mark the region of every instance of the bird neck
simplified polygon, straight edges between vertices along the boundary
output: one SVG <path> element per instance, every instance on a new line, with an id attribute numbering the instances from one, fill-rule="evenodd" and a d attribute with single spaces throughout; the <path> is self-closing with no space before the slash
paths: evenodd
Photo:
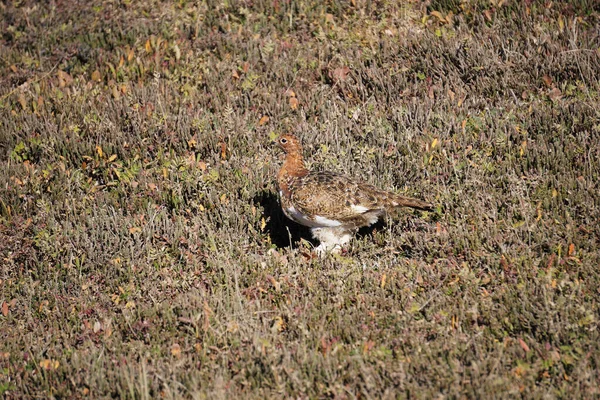
<path id="1" fill-rule="evenodd" d="M 301 151 L 297 150 L 299 151 L 294 151 L 287 154 L 284 162 L 283 167 L 287 172 L 288 175 L 295 177 L 299 177 L 307 175 L 309 172 L 305 165 Z"/>
<path id="2" fill-rule="evenodd" d="M 309 174 L 309 172 L 304 163 L 301 151 L 294 151 L 287 154 L 284 162 L 280 171 L 279 170 L 278 179 L 279 186 L 282 191 L 287 192 L 290 184 L 293 179 L 305 176 Z"/>

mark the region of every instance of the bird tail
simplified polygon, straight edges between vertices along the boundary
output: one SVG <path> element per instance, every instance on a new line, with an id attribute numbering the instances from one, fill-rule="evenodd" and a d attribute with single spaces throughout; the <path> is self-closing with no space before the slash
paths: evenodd
<path id="1" fill-rule="evenodd" d="M 395 195 L 394 197 L 390 199 L 390 202 L 393 207 L 408 207 L 417 209 L 425 211 L 432 211 L 434 207 L 431 203 L 412 198 L 399 195 Z"/>

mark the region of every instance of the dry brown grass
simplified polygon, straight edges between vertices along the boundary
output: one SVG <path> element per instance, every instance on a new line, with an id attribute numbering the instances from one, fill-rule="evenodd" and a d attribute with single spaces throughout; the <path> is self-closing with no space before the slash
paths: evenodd
<path id="1" fill-rule="evenodd" d="M 525 397 L 592 398 L 598 396 L 600 251 L 599 10 L 595 2 L 493 1 L 372 2 L 202 2 L 7 2 L 0 4 L 0 306 L 0 392 L 6 398 L 187 398 L 330 397 L 334 398 Z M 321 260 L 305 257 L 312 243 L 307 232 L 281 216 L 273 183 L 279 160 L 270 139 L 287 131 L 301 135 L 313 167 L 346 172 L 383 187 L 438 203 L 436 213 L 405 213 L 359 235 L 346 256 Z"/>

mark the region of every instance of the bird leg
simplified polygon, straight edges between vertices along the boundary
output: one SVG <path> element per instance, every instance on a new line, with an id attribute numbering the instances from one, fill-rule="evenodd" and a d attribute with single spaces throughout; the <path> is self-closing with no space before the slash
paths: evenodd
<path id="1" fill-rule="evenodd" d="M 314 238 L 320 241 L 320 245 L 315 250 L 318 255 L 321 256 L 329 252 L 335 254 L 340 253 L 344 245 L 348 243 L 352 239 L 353 235 L 352 230 L 342 227 L 319 227 L 310 229 Z"/>

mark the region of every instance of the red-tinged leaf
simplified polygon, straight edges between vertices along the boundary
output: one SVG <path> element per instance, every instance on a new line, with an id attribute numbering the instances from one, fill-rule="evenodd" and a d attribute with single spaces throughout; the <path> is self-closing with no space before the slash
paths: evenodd
<path id="1" fill-rule="evenodd" d="M 368 341 L 364 343 L 363 348 L 363 354 L 365 354 L 369 353 L 374 346 L 375 346 L 375 342 L 370 340 L 368 340 Z"/>
<path id="2" fill-rule="evenodd" d="M 323 336 L 324 337 L 321 337 L 320 345 L 321 351 L 323 354 L 327 354 L 330 349 L 331 345 L 327 339 Z"/>
<path id="3" fill-rule="evenodd" d="M 278 316 L 274 318 L 271 330 L 274 333 L 281 332 L 286 329 L 286 325 L 284 319 L 280 316 Z"/>
<path id="4" fill-rule="evenodd" d="M 545 268 L 550 269 L 552 267 L 556 258 L 556 254 L 552 253 L 547 263 L 547 267 Z"/>
<path id="5" fill-rule="evenodd" d="M 265 125 L 270 119 L 269 117 L 265 115 L 266 116 L 261 117 L 259 121 L 259 126 Z"/>
<path id="6" fill-rule="evenodd" d="M 549 96 L 551 100 L 557 100 L 561 98 L 562 98 L 562 94 L 560 90 L 560 89 L 556 88 L 551 89 L 549 93 Z"/>
<path id="7" fill-rule="evenodd" d="M 340 67 L 335 69 L 329 73 L 330 77 L 333 81 L 335 83 L 343 82 L 347 80 L 347 77 L 350 71 L 351 71 L 349 67 L 345 66 L 344 67 Z"/>
<path id="8" fill-rule="evenodd" d="M 176 358 L 180 358 L 181 356 L 181 348 L 179 344 L 175 343 L 174 343 L 171 348 L 171 354 Z"/>
<path id="9" fill-rule="evenodd" d="M 45 370 L 56 370 L 60 365 L 59 361 L 55 360 L 47 359 L 45 359 L 39 362 L 40 367 L 44 369 Z"/>
<path id="10" fill-rule="evenodd" d="M 452 102 L 454 101 L 455 97 L 455 92 L 454 92 L 451 90 L 449 88 L 447 92 L 449 97 Z"/>
<path id="11" fill-rule="evenodd" d="M 445 18 L 439 11 L 435 11 L 435 10 L 430 12 L 430 15 L 434 16 L 441 22 L 445 22 Z"/>
<path id="12" fill-rule="evenodd" d="M 17 99 L 23 110 L 26 110 L 28 106 L 27 105 L 27 101 L 23 93 L 19 93 L 18 98 L 19 99 Z"/>
<path id="13" fill-rule="evenodd" d="M 525 341 L 520 338 L 518 338 L 518 341 L 521 347 L 526 353 L 530 350 L 528 346 L 525 342 Z"/>
<path id="14" fill-rule="evenodd" d="M 47 359 L 44 359 L 39 362 L 40 367 L 46 370 L 49 370 L 51 366 L 51 360 Z"/>
<path id="15" fill-rule="evenodd" d="M 221 152 L 220 150 L 221 159 L 224 160 L 226 159 L 227 151 L 227 147 L 225 142 L 221 142 Z"/>
<path id="16" fill-rule="evenodd" d="M 2 307 L 2 313 L 4 317 L 8 316 L 9 310 L 8 304 L 7 302 L 3 302 Z"/>
<path id="17" fill-rule="evenodd" d="M 396 147 L 392 144 L 390 143 L 387 147 L 386 151 L 384 152 L 384 156 L 387 157 L 389 157 L 393 155 L 396 151 Z"/>
<path id="18" fill-rule="evenodd" d="M 573 256 L 573 255 L 575 251 L 575 246 L 572 242 L 569 246 L 568 251 L 568 256 Z"/>
<path id="19" fill-rule="evenodd" d="M 119 100 L 121 97 L 118 87 L 116 85 L 111 87 L 111 93 L 116 100 Z"/>
<path id="20" fill-rule="evenodd" d="M 69 74 L 61 70 L 58 70 L 57 74 L 59 82 L 59 85 L 61 88 L 69 85 L 72 83 L 73 79 Z"/>
<path id="21" fill-rule="evenodd" d="M 205 331 L 209 328 L 210 324 L 210 316 L 212 313 L 212 311 L 208 304 L 209 303 L 205 300 L 203 304 L 203 311 L 204 317 L 203 328 Z"/>

